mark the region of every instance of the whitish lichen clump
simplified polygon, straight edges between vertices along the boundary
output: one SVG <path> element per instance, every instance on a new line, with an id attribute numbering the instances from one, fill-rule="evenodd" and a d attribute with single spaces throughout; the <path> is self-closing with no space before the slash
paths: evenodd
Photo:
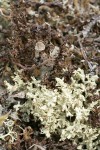
<path id="1" fill-rule="evenodd" d="M 98 148 L 98 143 L 99 129 L 97 128 L 92 128 L 88 123 L 88 117 L 91 111 L 93 110 L 94 106 L 99 107 L 99 100 L 95 102 L 89 103 L 87 102 L 87 98 L 92 95 L 94 94 L 98 94 L 99 93 L 95 90 L 96 88 L 96 81 L 99 77 L 96 75 L 85 74 L 84 71 L 79 68 L 78 70 L 74 71 L 74 73 L 71 79 L 71 84 L 64 83 L 64 79 L 56 78 L 57 83 L 56 84 L 56 89 L 47 89 L 45 85 L 41 85 L 41 82 L 32 77 L 32 81 L 30 82 L 25 83 L 20 77 L 18 73 L 17 73 L 13 79 L 16 85 L 12 85 L 7 82 L 6 83 L 8 90 L 12 95 L 14 91 L 21 91 L 25 93 L 27 100 L 26 104 L 20 105 L 18 103 L 20 111 L 21 109 L 25 111 L 29 114 L 32 113 L 36 120 L 40 119 L 43 126 L 42 130 L 41 128 L 41 133 L 45 134 L 48 138 L 51 137 L 52 133 L 57 133 L 61 136 L 60 140 L 65 140 L 66 138 L 72 140 L 74 144 L 75 144 L 79 145 L 77 149 L 82 149 L 82 145 L 86 145 L 86 149 L 90 150 Z M 82 139 L 80 143 L 79 139 Z"/>

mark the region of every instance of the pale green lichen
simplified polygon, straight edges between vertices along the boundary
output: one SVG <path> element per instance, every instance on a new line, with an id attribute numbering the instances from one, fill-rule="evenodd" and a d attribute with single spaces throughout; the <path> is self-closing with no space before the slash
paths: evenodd
<path id="1" fill-rule="evenodd" d="M 10 93 L 11 95 L 15 91 L 21 91 L 25 92 L 25 93 L 27 100 L 23 105 L 19 106 L 20 111 L 26 112 L 28 115 L 32 114 L 36 120 L 40 120 L 43 126 L 41 130 L 41 133 L 45 134 L 49 139 L 53 133 L 58 133 L 60 136 L 60 140 L 65 140 L 66 138 L 72 140 L 73 142 L 74 143 L 78 145 L 78 149 L 82 149 L 82 146 L 86 144 L 87 150 L 96 149 L 98 144 L 99 129 L 97 128 L 92 128 L 88 123 L 88 117 L 91 111 L 93 110 L 94 106 L 99 106 L 99 104 L 100 100 L 96 101 L 97 102 L 88 103 L 87 100 L 88 96 L 95 94 L 99 94 L 99 92 L 96 92 L 96 81 L 99 77 L 96 75 L 85 74 L 84 71 L 79 68 L 80 69 L 76 70 L 71 78 L 71 84 L 64 83 L 64 79 L 56 78 L 57 83 L 56 84 L 56 89 L 47 89 L 45 85 L 41 85 L 41 82 L 32 77 L 32 81 L 30 82 L 25 83 L 20 77 L 18 73 L 17 73 L 13 79 L 16 85 L 12 85 L 7 82 L 5 82 Z M 81 137 L 82 141 L 80 143 L 79 140 Z M 18 111 L 18 106 L 17 109 Z"/>
<path id="2" fill-rule="evenodd" d="M 14 126 L 14 121 L 9 119 L 7 119 L 4 123 L 5 127 L 7 131 L 6 130 L 7 133 L 6 134 L 2 133 L 0 133 L 0 140 L 5 140 L 6 137 L 9 137 L 9 142 L 12 143 L 16 140 L 17 140 L 17 133 L 13 130 Z"/>

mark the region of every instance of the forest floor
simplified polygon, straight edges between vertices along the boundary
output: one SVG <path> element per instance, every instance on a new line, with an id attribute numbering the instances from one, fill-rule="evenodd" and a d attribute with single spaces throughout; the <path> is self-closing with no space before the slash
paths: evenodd
<path id="1" fill-rule="evenodd" d="M 1 13 L 0 32 L 0 117 L 0 134 L 5 134 L 6 130 L 5 125 L 1 122 L 6 120 L 6 116 L 3 117 L 1 116 L 9 112 L 8 118 L 10 118 L 10 114 L 14 112 L 13 107 L 18 101 L 25 101 L 19 96 L 9 97 L 4 83 L 4 80 L 11 82 L 11 77 L 17 69 L 23 69 L 23 77 L 25 81 L 29 81 L 31 76 L 35 76 L 35 78 L 41 80 L 42 84 L 46 85 L 47 87 L 52 89 L 55 88 L 55 77 L 64 78 L 65 82 L 70 84 L 70 80 L 74 70 L 79 68 L 83 69 L 85 73 L 96 74 L 99 78 L 97 82 L 97 89 L 100 89 L 100 1 L 91 0 L 90 3 L 85 3 L 81 4 L 77 3 L 73 3 L 73 1 L 66 1 L 63 3 L 60 1 L 46 1 L 42 3 L 38 1 L 25 1 L 20 0 L 11 4 L 11 9 L 10 7 L 11 14 L 7 14 L 4 10 L 4 14 Z M 59 136 L 55 135 L 51 139 L 47 139 L 45 136 L 40 134 L 40 129 L 37 122 L 34 126 L 32 121 L 27 122 L 23 121 L 16 120 L 15 127 L 18 134 L 18 139 L 12 143 L 10 143 L 10 138 L 8 135 L 5 139 L 5 141 L 0 140 L 0 150 L 34 150 L 39 150 L 37 149 L 46 150 L 77 150 L 77 146 L 72 144 L 72 141 L 68 140 L 62 141 L 64 142 L 59 141 Z M 94 111 L 89 119 L 93 127 L 100 128 L 100 109 Z M 98 100 L 98 97 L 92 97 L 91 101 Z M 22 127 L 25 130 L 20 129 L 19 130 L 18 126 Z M 63 72 L 62 68 L 67 70 Z"/>

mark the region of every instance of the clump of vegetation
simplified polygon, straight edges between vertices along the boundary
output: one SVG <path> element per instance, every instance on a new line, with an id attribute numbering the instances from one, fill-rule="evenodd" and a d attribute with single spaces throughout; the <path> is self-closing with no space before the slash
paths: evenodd
<path id="1" fill-rule="evenodd" d="M 94 95 L 98 95 L 100 91 L 96 91 L 96 82 L 99 76 L 95 75 L 85 74 L 84 71 L 79 68 L 78 70 L 74 71 L 73 75 L 71 78 L 71 84 L 64 83 L 64 79 L 56 78 L 56 89 L 47 89 L 47 87 L 46 86 L 41 84 L 41 81 L 37 80 L 33 77 L 31 82 L 24 82 L 21 78 L 19 74 L 20 73 L 16 73 L 14 77 L 13 76 L 14 85 L 9 84 L 11 83 L 5 82 L 10 95 L 14 95 L 12 94 L 16 92 L 18 93 L 23 92 L 27 100 L 24 104 L 19 104 L 14 106 L 18 112 L 19 111 L 20 111 L 27 114 L 27 118 L 24 118 L 24 122 L 25 120 L 27 123 L 27 119 L 30 115 L 30 114 L 34 116 L 34 118 L 36 121 L 40 120 L 42 125 L 41 129 L 41 133 L 46 134 L 47 138 L 51 137 L 53 133 L 60 135 L 60 140 L 63 141 L 66 139 L 70 139 L 74 144 L 78 145 L 78 149 L 83 149 L 81 148 L 85 145 L 88 150 L 94 149 L 94 150 L 98 147 L 98 143 L 99 129 L 97 128 L 93 128 L 90 123 L 89 125 L 88 119 L 90 112 L 93 111 L 94 107 L 99 107 L 99 100 L 89 103 L 88 101 L 88 97 L 89 97 L 94 94 Z"/>

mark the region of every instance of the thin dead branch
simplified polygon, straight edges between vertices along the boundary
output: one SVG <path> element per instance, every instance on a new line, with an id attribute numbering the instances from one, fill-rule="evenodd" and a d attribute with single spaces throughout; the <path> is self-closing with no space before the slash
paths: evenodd
<path id="1" fill-rule="evenodd" d="M 83 35 L 83 39 L 84 38 L 88 37 L 88 35 L 92 28 L 97 22 L 99 19 L 100 21 L 100 16 L 96 16 L 98 17 L 94 17 L 93 20 L 86 25 L 80 34 L 81 35 Z"/>
<path id="2" fill-rule="evenodd" d="M 86 53 L 80 40 L 80 37 L 78 36 L 77 35 L 78 39 L 78 40 L 80 48 L 81 51 L 84 59 L 88 65 L 91 72 L 93 71 L 92 66 L 88 60 Z"/>

